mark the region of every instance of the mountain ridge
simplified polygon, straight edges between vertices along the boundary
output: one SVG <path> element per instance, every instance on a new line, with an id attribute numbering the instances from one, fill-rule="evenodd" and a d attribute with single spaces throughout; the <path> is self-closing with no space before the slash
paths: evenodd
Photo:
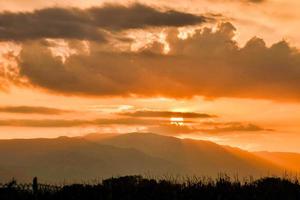
<path id="1" fill-rule="evenodd" d="M 238 153 L 235 149 L 219 145 L 210 141 L 186 139 L 180 139 L 169 136 L 164 136 L 151 133 L 131 133 L 125 134 L 119 136 L 97 141 L 102 144 L 107 144 L 120 147 L 129 147 L 137 149 L 147 154 L 154 156 L 163 158 L 174 163 L 178 158 L 180 164 L 185 164 L 192 174 L 193 173 L 199 175 L 199 172 L 203 172 L 203 174 L 208 174 L 212 176 L 219 172 L 224 172 L 233 174 L 238 172 L 245 176 L 256 174 L 265 175 L 271 171 L 278 174 L 282 171 L 278 166 L 266 160 L 256 156 L 249 152 L 242 150 Z M 241 154 L 248 157 L 251 161 L 243 158 Z M 259 165 L 255 164 L 256 160 Z"/>
<path id="2" fill-rule="evenodd" d="M 220 173 L 226 173 L 231 176 L 235 175 L 260 177 L 272 174 L 278 175 L 282 175 L 285 169 L 283 165 L 266 158 L 259 154 L 232 147 L 219 145 L 210 141 L 186 139 L 180 139 L 170 136 L 165 136 L 152 133 L 131 133 L 127 134 L 95 134 L 78 137 L 60 137 L 52 139 L 43 138 L 33 139 L 22 139 L 0 140 L 0 180 L 9 178 L 9 176 L 13 176 L 21 180 L 27 180 L 35 176 L 37 176 L 46 181 L 70 181 L 91 180 L 97 178 L 105 178 L 113 176 L 140 174 L 150 174 L 154 176 L 170 175 L 193 176 L 206 176 L 215 177 Z"/>

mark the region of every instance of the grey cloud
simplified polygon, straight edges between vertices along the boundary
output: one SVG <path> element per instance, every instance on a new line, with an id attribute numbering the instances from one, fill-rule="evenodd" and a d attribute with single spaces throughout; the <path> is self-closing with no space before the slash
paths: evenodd
<path id="1" fill-rule="evenodd" d="M 246 0 L 253 3 L 261 3 L 267 1 L 265 0 Z"/>
<path id="2" fill-rule="evenodd" d="M 29 120 L 31 119 L 14 119 L 0 120 L 0 126 L 21 127 L 34 127 L 47 128 L 45 127 L 52 128 L 68 127 L 89 126 L 98 126 L 119 125 L 153 125 L 167 122 L 163 120 L 146 120 L 142 119 L 124 118 L 118 118 L 116 119 L 102 119 L 84 120 L 80 119 L 76 120 L 58 119 L 52 120 L 54 119 Z"/>
<path id="3" fill-rule="evenodd" d="M 49 49 L 38 41 L 25 43 L 19 59 L 20 74 L 28 78 L 32 84 L 60 93 L 78 95 L 111 96 L 140 96 L 144 97 L 155 96 L 163 96 L 179 98 L 186 98 L 200 95 L 208 98 L 229 97 L 267 99 L 282 101 L 298 101 L 300 97 L 300 90 L 298 86 L 300 82 L 300 54 L 298 50 L 292 47 L 284 40 L 267 47 L 262 39 L 254 37 L 242 48 L 233 40 L 236 28 L 230 23 L 222 23 L 216 31 L 212 31 L 209 27 L 196 31 L 195 35 L 185 40 L 177 39 L 177 31 L 169 31 L 167 39 L 171 48 L 170 54 L 166 55 L 153 51 L 151 46 L 147 49 L 140 52 L 99 51 L 92 44 L 89 55 L 84 54 L 72 55 L 63 63 L 58 57 L 53 57 Z"/>
<path id="4" fill-rule="evenodd" d="M 80 120 L 50 120 L 52 119 L 39 120 L 19 119 L 9 119 L 5 120 L 0 120 L 0 126 L 20 127 L 50 127 L 54 128 L 67 127 L 73 127 L 87 125 L 91 123 L 90 121 Z"/>
<path id="5" fill-rule="evenodd" d="M 101 41 L 105 41 L 105 36 L 104 32 L 97 27 L 93 26 L 88 20 L 87 15 L 83 10 L 75 9 L 52 8 L 48 8 L 28 13 L 20 13 L 6 12 L 0 13 L 0 39 L 3 41 L 11 40 L 16 41 L 30 40 L 34 39 L 47 38 L 61 38 L 78 39 L 83 40 L 85 39 Z"/>
<path id="6" fill-rule="evenodd" d="M 263 131 L 267 132 L 274 131 L 274 130 L 261 127 L 257 125 L 253 124 L 248 124 L 237 122 L 233 123 L 213 123 L 209 126 L 204 128 L 202 128 L 200 123 L 198 126 L 190 125 L 181 125 L 163 124 L 155 126 L 152 126 L 148 127 L 147 131 L 172 135 L 185 134 L 217 134 L 215 135 L 224 134 L 229 134 L 243 132 L 263 132 Z"/>
<path id="7" fill-rule="evenodd" d="M 57 115 L 70 112 L 71 111 L 61 109 L 45 107 L 24 106 L 3 106 L 5 107 L 0 107 L 0 112 L 13 113 L 30 114 L 38 114 L 53 115 Z"/>
<path id="8" fill-rule="evenodd" d="M 266 0 L 211 0 L 209 1 L 222 2 L 220 3 L 229 2 L 233 2 L 248 3 L 262 3 L 268 1 Z"/>
<path id="9" fill-rule="evenodd" d="M 180 112 L 162 111 L 136 111 L 134 112 L 126 112 L 120 113 L 118 114 L 132 117 L 139 117 L 162 118 L 179 117 L 188 118 L 212 118 L 217 117 L 217 116 L 204 113 L 188 112 Z"/>
<path id="10" fill-rule="evenodd" d="M 105 41 L 107 36 L 104 30 L 113 31 L 119 31 L 129 29 L 172 26 L 176 27 L 188 25 L 193 25 L 202 23 L 206 21 L 206 17 L 195 15 L 174 10 L 161 11 L 158 9 L 139 4 L 134 4 L 127 7 L 125 6 L 110 4 L 108 4 L 102 7 L 94 7 L 86 9 L 70 8 L 61 8 L 57 7 L 40 9 L 32 12 L 20 12 L 16 13 L 12 12 L 4 12 L 0 13 L 0 40 L 10 40 L 19 41 L 46 38 L 59 38 L 87 40 Z"/>
<path id="11" fill-rule="evenodd" d="M 211 133 L 218 133 L 235 132 L 250 132 L 267 131 L 274 131 L 273 129 L 269 129 L 261 127 L 257 125 L 249 123 L 250 124 L 246 124 L 235 122 L 237 123 L 227 123 L 216 126 L 210 129 L 205 129 L 201 130 L 204 132 Z"/>

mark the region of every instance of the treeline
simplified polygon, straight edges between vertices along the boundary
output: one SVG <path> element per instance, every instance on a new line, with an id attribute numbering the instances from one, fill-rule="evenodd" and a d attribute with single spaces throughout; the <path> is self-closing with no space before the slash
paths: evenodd
<path id="1" fill-rule="evenodd" d="M 144 178 L 141 176 L 123 176 L 125 177 L 112 178 L 104 180 L 100 183 L 96 184 L 76 184 L 61 186 L 47 185 L 38 183 L 37 178 L 34 178 L 32 184 L 19 184 L 14 180 L 8 183 L 0 185 L 0 199 L 3 200 L 89 200 L 164 200 L 300 200 L 300 186 L 297 179 L 294 180 L 285 178 L 269 177 L 253 181 L 245 181 L 241 182 L 237 180 L 231 181 L 228 176 L 221 176 L 215 180 L 210 179 L 198 178 L 187 179 L 183 182 L 174 180 L 159 180 L 148 178 Z"/>

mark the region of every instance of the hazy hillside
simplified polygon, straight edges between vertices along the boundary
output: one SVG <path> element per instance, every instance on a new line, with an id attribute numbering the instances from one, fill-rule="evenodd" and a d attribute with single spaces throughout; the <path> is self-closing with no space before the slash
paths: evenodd
<path id="1" fill-rule="evenodd" d="M 12 140 L 0 140 L 0 176 L 1 174 L 1 169 L 9 169 L 2 173 L 7 176 L 0 178 L 6 178 L 10 176 L 16 176 L 19 180 L 37 176 L 44 180 L 54 181 L 73 180 L 89 180 L 104 177 L 109 177 L 115 175 L 122 175 L 146 173 L 150 171 L 156 174 L 172 172 L 173 169 L 175 173 L 182 170 L 177 165 L 145 154 L 133 149 L 118 148 L 110 146 L 97 144 L 82 139 L 61 137 L 63 138 L 51 139 Z"/>
<path id="2" fill-rule="evenodd" d="M 295 171 L 299 173 L 300 171 L 300 154 L 298 153 L 277 152 L 276 152 L 255 152 L 256 155 L 268 160 L 276 164 L 289 171 Z"/>
<path id="3" fill-rule="evenodd" d="M 13 176 L 22 180 L 31 178 L 37 175 L 41 180 L 52 181 L 56 181 L 91 180 L 97 178 L 104 178 L 112 176 L 137 174 L 166 175 L 184 175 L 215 176 L 220 172 L 224 172 L 230 175 L 240 174 L 238 176 L 261 176 L 275 173 L 279 175 L 283 174 L 284 168 L 280 162 L 275 162 L 267 156 L 260 155 L 252 153 L 239 149 L 215 144 L 211 142 L 205 141 L 181 139 L 148 133 L 129 133 L 131 134 L 113 135 L 90 134 L 85 137 L 70 138 L 66 137 L 62 137 L 54 139 L 30 139 L 8 140 L 0 140 L 0 179 L 6 179 Z M 290 162 L 294 161 L 291 156 Z"/>
<path id="4" fill-rule="evenodd" d="M 185 173 L 190 174 L 215 176 L 219 172 L 225 172 L 232 175 L 237 173 L 242 176 L 252 175 L 257 176 L 265 175 L 272 173 L 280 174 L 284 171 L 274 164 L 249 152 L 234 148 L 224 147 L 208 141 L 192 140 L 187 139 L 183 140 L 172 137 L 163 136 L 149 133 L 131 133 L 97 140 L 98 139 L 92 141 L 98 141 L 98 143 L 112 145 L 117 147 L 132 148 L 139 150 L 149 155 L 161 158 L 170 162 L 185 166 L 187 170 Z"/>

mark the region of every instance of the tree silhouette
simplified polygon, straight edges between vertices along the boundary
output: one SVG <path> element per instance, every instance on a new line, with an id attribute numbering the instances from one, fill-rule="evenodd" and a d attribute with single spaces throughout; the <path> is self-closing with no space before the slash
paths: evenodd
<path id="1" fill-rule="evenodd" d="M 285 178 L 269 177 L 264 178 L 254 181 L 247 181 L 243 183 L 236 180 L 232 181 L 227 175 L 221 175 L 215 180 L 202 178 L 202 179 L 197 178 L 191 179 L 181 182 L 174 180 L 165 180 L 147 179 L 140 176 L 127 176 L 107 179 L 99 183 L 93 185 L 85 184 L 77 184 L 67 185 L 60 187 L 52 185 L 39 184 L 37 177 L 33 178 L 32 184 L 18 184 L 15 179 L 6 184 L 0 185 L 0 200 L 7 200 L 65 200 L 69 199 L 74 200 L 80 200 L 84 199 L 95 200 L 168 200 L 197 200 L 201 199 L 206 200 L 300 200 L 300 186 L 298 180 L 289 180 Z"/>

